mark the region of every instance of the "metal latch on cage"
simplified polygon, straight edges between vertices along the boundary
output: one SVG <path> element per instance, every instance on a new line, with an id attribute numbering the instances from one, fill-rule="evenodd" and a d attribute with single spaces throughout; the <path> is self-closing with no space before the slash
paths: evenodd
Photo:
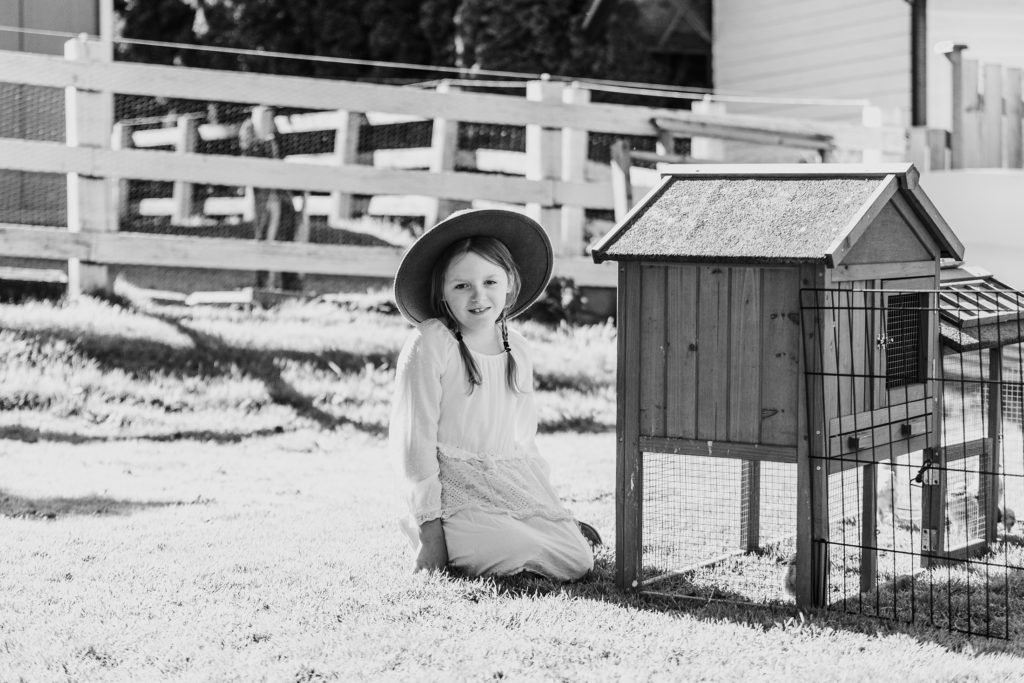
<path id="1" fill-rule="evenodd" d="M 941 476 L 939 470 L 932 467 L 932 460 L 928 458 L 924 460 L 920 470 L 914 478 L 914 481 L 926 486 L 938 486 L 941 482 Z"/>

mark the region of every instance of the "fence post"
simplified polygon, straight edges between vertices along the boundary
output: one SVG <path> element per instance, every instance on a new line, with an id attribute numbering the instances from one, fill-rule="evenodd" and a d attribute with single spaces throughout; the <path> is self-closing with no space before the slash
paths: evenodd
<path id="1" fill-rule="evenodd" d="M 981 114 L 981 143 L 979 161 L 981 167 L 998 168 L 1002 167 L 1003 131 L 1003 99 L 1002 66 L 998 64 L 986 64 L 984 70 L 984 88 L 981 100 L 982 109 Z"/>
<path id="2" fill-rule="evenodd" d="M 111 92 L 86 90 L 68 86 L 65 90 L 66 114 L 66 144 L 70 147 L 109 148 L 113 121 L 113 96 Z M 68 173 L 67 221 L 69 232 L 117 232 L 117 214 L 113 211 L 110 179 L 72 173 Z M 113 289 L 113 274 L 108 266 L 83 262 L 78 259 L 68 259 L 68 299 L 75 299 L 86 293 L 111 293 Z M 108 47 L 97 41 L 89 41 L 84 35 L 66 42 L 64 48 L 64 58 L 85 64 L 100 65 L 113 59 Z"/>
<path id="3" fill-rule="evenodd" d="M 174 181 L 172 194 L 173 198 L 173 207 L 170 221 L 174 225 L 189 225 L 193 223 L 196 215 L 194 196 L 194 185 L 190 182 L 178 180 Z M 203 115 L 197 114 L 183 114 L 177 118 L 176 127 L 175 154 L 192 154 L 197 151 L 199 136 L 198 132 L 199 122 Z"/>
<path id="4" fill-rule="evenodd" d="M 951 168 L 956 169 L 977 167 L 980 139 L 978 108 L 978 65 L 976 60 L 965 59 L 962 53 L 968 47 L 963 44 L 954 44 L 946 54 L 952 65 L 952 125 L 950 145 L 951 153 Z"/>
<path id="5" fill-rule="evenodd" d="M 451 119 L 435 118 L 432 123 L 431 151 L 429 169 L 432 173 L 441 173 L 455 170 L 458 150 L 459 121 Z M 445 198 L 436 198 L 430 205 L 428 212 L 424 216 L 424 228 L 428 229 L 458 209 L 467 207 L 467 203 Z M 436 86 L 436 93 L 443 94 L 456 92 L 460 89 L 445 78 Z"/>
<path id="6" fill-rule="evenodd" d="M 614 209 L 614 215 L 616 222 L 621 221 L 633 206 L 632 187 L 630 171 L 631 165 L 631 154 L 624 139 L 618 139 L 610 147 L 611 160 L 610 161 L 611 181 Z"/>
<path id="7" fill-rule="evenodd" d="M 562 181 L 585 183 L 588 157 L 588 130 L 565 128 L 562 132 Z M 582 255 L 585 244 L 585 209 L 581 206 L 562 206 L 561 241 L 565 255 Z M 590 102 L 590 90 L 583 88 L 579 82 L 573 82 L 562 93 L 563 103 L 570 104 L 584 105 Z"/>
<path id="8" fill-rule="evenodd" d="M 526 177 L 531 180 L 556 180 L 561 178 L 561 160 L 562 156 L 561 139 L 561 129 L 545 128 L 538 125 L 527 125 L 525 138 L 527 162 Z M 549 234 L 555 253 L 563 256 L 569 246 L 562 243 L 561 236 L 560 208 L 530 202 L 526 207 L 527 214 L 541 224 Z M 564 85 L 550 80 L 540 80 L 527 82 L 526 95 L 529 100 L 541 102 L 562 102 Z"/>
<path id="9" fill-rule="evenodd" d="M 335 133 L 334 156 L 335 163 L 340 166 L 349 165 L 354 165 L 358 163 L 358 149 L 360 133 L 365 118 L 362 113 L 355 113 L 344 110 L 339 110 L 337 128 Z M 331 193 L 327 219 L 329 226 L 335 228 L 343 227 L 343 223 L 351 219 L 354 215 L 354 196 L 337 189 Z"/>
<path id="10" fill-rule="evenodd" d="M 111 178 L 113 198 L 112 196 L 112 205 L 115 209 L 118 222 L 118 226 L 128 220 L 130 213 L 129 181 L 121 178 Z M 113 125 L 110 140 L 111 149 L 117 151 L 132 148 L 132 132 L 130 127 L 124 123 L 118 122 Z"/>
<path id="11" fill-rule="evenodd" d="M 948 134 L 945 130 L 929 128 L 924 125 L 910 128 L 909 145 L 909 159 L 922 173 L 932 170 L 944 170 L 947 166 L 946 154 Z"/>
<path id="12" fill-rule="evenodd" d="M 1018 68 L 1008 68 L 1006 73 L 1007 77 L 1004 86 L 1005 105 L 1007 122 L 1007 133 L 1004 140 L 1005 160 L 1007 168 L 1019 168 L 1024 167 L 1024 142 L 1022 142 L 1022 124 L 1024 124 L 1024 111 L 1022 107 L 1022 70 Z"/>
<path id="13" fill-rule="evenodd" d="M 694 159 L 714 161 L 720 161 L 725 159 L 725 141 L 720 139 L 696 137 L 691 137 L 691 150 L 690 154 Z M 713 101 L 708 95 L 701 100 L 694 100 L 691 105 L 691 112 L 695 114 L 716 115 L 723 115 L 727 112 L 725 103 Z"/>

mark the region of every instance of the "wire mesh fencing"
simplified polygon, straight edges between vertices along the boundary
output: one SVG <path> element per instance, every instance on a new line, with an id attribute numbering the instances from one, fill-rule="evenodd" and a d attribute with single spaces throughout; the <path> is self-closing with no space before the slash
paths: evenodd
<path id="1" fill-rule="evenodd" d="M 939 291 L 904 291 L 880 289 L 818 290 L 805 298 L 805 315 L 833 337 L 821 346 L 817 367 L 807 375 L 808 394 L 820 397 L 828 430 L 822 455 L 812 455 L 812 465 L 827 470 L 827 501 L 816 509 L 827 511 L 824 538 L 817 539 L 827 556 L 823 581 L 827 607 L 861 615 L 911 623 L 924 623 L 976 635 L 1007 638 L 1018 632 L 1019 605 L 1024 585 L 1024 554 L 1013 509 L 1024 503 L 1024 444 L 1020 437 L 1020 412 L 1013 399 L 1021 394 L 1020 343 L 1024 329 L 1020 296 L 999 282 L 946 281 Z"/>
<path id="2" fill-rule="evenodd" d="M 761 603 L 792 603 L 791 561 L 796 545 L 796 464 L 662 453 L 643 453 L 642 558 L 645 590 L 691 596 Z"/>

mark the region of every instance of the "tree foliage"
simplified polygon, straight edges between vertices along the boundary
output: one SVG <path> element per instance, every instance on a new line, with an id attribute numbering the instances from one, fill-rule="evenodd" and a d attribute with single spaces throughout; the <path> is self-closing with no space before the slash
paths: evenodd
<path id="1" fill-rule="evenodd" d="M 585 38 L 581 26 L 590 0 L 116 0 L 122 37 L 187 43 L 196 45 L 406 63 L 623 80 L 671 82 L 674 76 L 670 69 L 650 56 L 641 36 L 626 30 L 610 29 L 597 38 Z M 120 46 L 121 59 L 298 75 L 375 79 L 434 77 L 428 70 L 418 74 L 377 65 L 347 65 L 129 44 Z M 618 2 L 608 27 L 635 26 L 635 4 Z"/>

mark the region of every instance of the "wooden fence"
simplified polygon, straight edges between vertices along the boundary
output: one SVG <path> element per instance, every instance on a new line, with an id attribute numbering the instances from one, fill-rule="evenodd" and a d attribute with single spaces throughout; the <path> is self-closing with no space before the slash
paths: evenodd
<path id="1" fill-rule="evenodd" d="M 526 84 L 527 98 L 463 91 L 451 84 L 434 90 L 351 82 L 115 62 L 104 59 L 95 42 L 69 41 L 65 59 L 12 52 L 0 53 L 0 82 L 66 89 L 67 144 L 0 137 L 0 169 L 68 175 L 68 226 L 0 225 L 0 252 L 6 256 L 69 259 L 69 293 L 110 288 L 109 265 L 128 264 L 391 277 L 400 259 L 399 249 L 140 234 L 119 231 L 125 179 L 173 182 L 178 190 L 170 202 L 150 201 L 147 210 L 183 221 L 196 212 L 245 212 L 244 204 L 189 206 L 187 184 L 280 188 L 318 197 L 322 214 L 338 219 L 348 214 L 352 195 L 425 197 L 433 219 L 464 203 L 489 202 L 520 206 L 547 227 L 559 254 L 556 273 L 584 285 L 614 286 L 617 274 L 612 267 L 595 265 L 585 256 L 584 211 L 614 209 L 611 172 L 598 171 L 587 159 L 587 136 L 593 132 L 624 136 L 724 138 L 777 146 L 810 137 L 826 141 L 835 160 L 854 161 L 875 152 L 898 156 L 905 152 L 906 131 L 902 128 L 787 121 L 670 109 L 594 103 L 583 85 L 543 80 Z M 283 130 L 334 130 L 335 148 L 319 158 L 270 159 L 194 153 L 194 141 L 201 136 L 231 135 L 235 132 L 183 116 L 171 133 L 131 131 L 113 121 L 113 93 L 319 111 L 275 122 Z M 359 119 L 366 111 L 421 118 L 433 121 L 433 138 L 423 170 L 362 164 L 354 142 Z M 458 170 L 457 128 L 462 121 L 526 127 L 526 151 L 519 160 L 521 177 Z M 173 152 L 143 148 L 158 142 L 165 143 L 173 135 Z M 474 165 L 478 170 L 488 164 L 478 156 Z"/>
<path id="2" fill-rule="evenodd" d="M 923 170 L 981 168 L 1024 168 L 1024 103 L 1022 99 L 1022 69 L 995 64 L 982 64 L 965 56 L 966 45 L 951 45 L 947 55 L 952 65 L 952 118 L 950 131 L 917 127 L 911 131 L 911 160 Z"/>

